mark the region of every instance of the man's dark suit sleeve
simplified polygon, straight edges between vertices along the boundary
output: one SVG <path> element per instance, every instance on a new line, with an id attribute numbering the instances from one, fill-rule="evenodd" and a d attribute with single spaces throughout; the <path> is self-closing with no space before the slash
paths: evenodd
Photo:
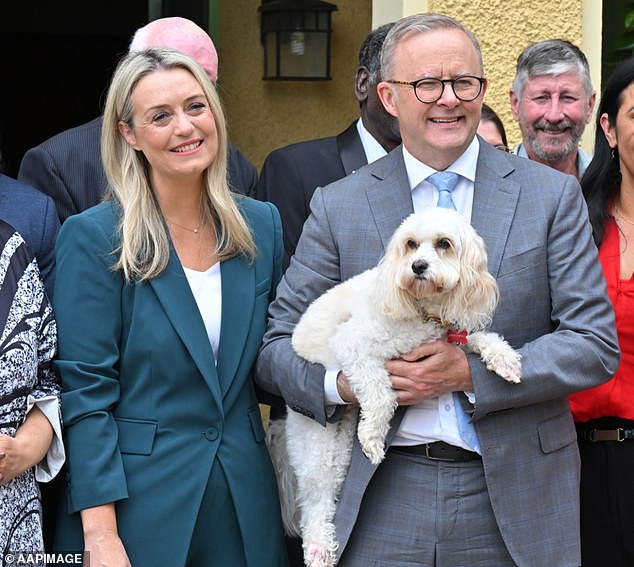
<path id="1" fill-rule="evenodd" d="M 39 253 L 37 259 L 41 277 L 43 281 L 47 294 L 51 302 L 53 301 L 56 262 L 55 249 L 56 240 L 60 225 L 57 212 L 52 201 L 47 199 L 44 211 L 44 218 Z"/>
<path id="2" fill-rule="evenodd" d="M 304 223 L 310 212 L 309 205 L 306 201 L 306 194 L 303 188 L 304 182 L 297 163 L 288 151 L 273 151 L 265 160 L 259 178 L 256 196 L 258 200 L 269 201 L 276 205 L 281 215 L 283 227 L 284 253 L 283 266 L 284 270 L 288 267 L 291 257 L 294 253 L 302 231 Z"/>
<path id="3" fill-rule="evenodd" d="M 89 122 L 57 134 L 26 153 L 23 157 L 18 176 L 21 180 L 53 198 L 58 212 L 59 219 L 63 223 L 67 217 L 78 213 L 101 202 L 107 183 L 100 155 L 100 136 L 102 119 L 99 117 Z"/>
<path id="4" fill-rule="evenodd" d="M 255 197 L 258 177 L 256 168 L 236 147 L 230 144 L 228 148 L 228 165 L 227 163 L 229 184 L 232 191 L 250 197 Z"/>
<path id="5" fill-rule="evenodd" d="M 40 145 L 27 151 L 22 159 L 18 175 L 18 180 L 32 186 L 53 198 L 57 211 L 57 215 L 62 222 L 69 216 L 79 212 L 64 182 L 61 177 L 55 162 L 49 152 Z"/>

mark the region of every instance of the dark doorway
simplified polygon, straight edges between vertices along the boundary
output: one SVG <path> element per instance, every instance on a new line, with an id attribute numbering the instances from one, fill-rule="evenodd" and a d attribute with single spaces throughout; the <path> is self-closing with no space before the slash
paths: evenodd
<path id="1" fill-rule="evenodd" d="M 21 158 L 25 151 L 56 133 L 89 120 L 99 115 L 109 79 L 120 56 L 126 52 L 131 36 L 135 29 L 147 22 L 147 2 L 116 0 L 101 2 L 74 0 L 65 0 L 61 2 L 34 2 L 2 1 L 0 8 L 0 50 L 3 70 L 0 88 L 0 145 L 6 174 L 16 178 Z"/>
<path id="2" fill-rule="evenodd" d="M 56 133 L 91 120 L 100 114 L 109 81 L 119 58 L 127 52 L 130 40 L 135 30 L 155 17 L 178 16 L 189 18 L 207 30 L 210 0 L 64 0 L 60 2 L 37 0 L 26 2 L 15 0 L 0 0 L 0 55 L 2 63 L 0 86 L 0 172 L 16 178 L 23 153 Z"/>
<path id="3" fill-rule="evenodd" d="M 602 39 L 602 87 L 607 81 L 620 62 L 634 55 L 634 30 L 626 28 L 626 22 L 629 22 L 634 14 L 634 0 L 603 0 L 603 19 L 602 26 L 603 30 Z M 599 86 L 594 87 L 600 92 Z"/>

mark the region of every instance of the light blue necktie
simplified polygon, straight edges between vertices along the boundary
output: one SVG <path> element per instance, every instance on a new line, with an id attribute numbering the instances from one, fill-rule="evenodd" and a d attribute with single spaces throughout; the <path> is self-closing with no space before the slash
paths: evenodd
<path id="1" fill-rule="evenodd" d="M 461 177 L 454 172 L 442 171 L 433 174 L 426 179 L 435 186 L 439 192 L 439 196 L 437 204 L 438 207 L 456 210 L 455 204 L 452 198 L 452 192 Z M 462 392 L 453 392 L 453 396 L 456 415 L 458 423 L 458 430 L 462 439 L 477 452 L 481 452 L 479 443 L 475 429 L 470 421 L 470 417 L 464 409 L 461 402 Z"/>
<path id="2" fill-rule="evenodd" d="M 452 198 L 452 192 L 458 182 L 460 177 L 457 173 L 446 171 L 442 171 L 433 174 L 426 179 L 437 188 L 439 195 L 437 205 L 439 207 L 457 210 Z"/>

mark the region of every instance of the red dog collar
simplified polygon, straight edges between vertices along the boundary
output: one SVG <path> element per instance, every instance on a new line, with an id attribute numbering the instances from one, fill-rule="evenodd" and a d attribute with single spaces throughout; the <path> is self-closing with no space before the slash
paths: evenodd
<path id="1" fill-rule="evenodd" d="M 467 345 L 467 330 L 458 331 L 448 330 L 447 337 L 447 341 L 458 344 Z"/>

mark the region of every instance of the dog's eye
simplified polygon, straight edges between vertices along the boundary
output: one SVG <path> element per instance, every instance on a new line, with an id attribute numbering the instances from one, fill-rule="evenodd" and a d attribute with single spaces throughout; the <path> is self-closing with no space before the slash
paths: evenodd
<path id="1" fill-rule="evenodd" d="M 451 242 L 449 239 L 445 238 L 440 238 L 437 242 L 437 248 L 439 248 L 445 250 L 451 248 Z"/>
<path id="2" fill-rule="evenodd" d="M 418 243 L 415 241 L 411 239 L 410 238 L 407 242 L 407 247 L 411 249 L 417 249 L 418 247 Z"/>

